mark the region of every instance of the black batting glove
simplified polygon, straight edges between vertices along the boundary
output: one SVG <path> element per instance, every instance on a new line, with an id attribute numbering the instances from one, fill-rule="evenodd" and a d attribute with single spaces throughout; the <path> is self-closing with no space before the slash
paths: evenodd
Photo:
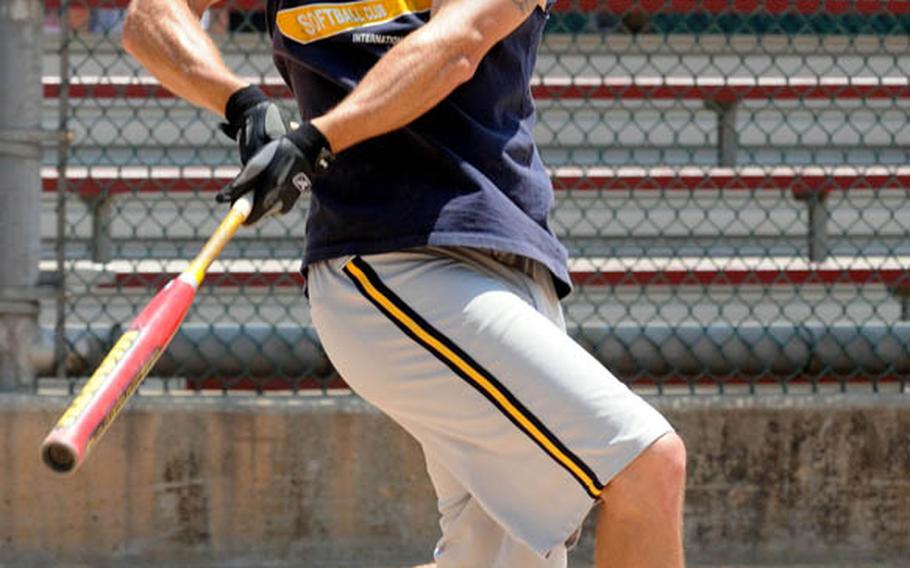
<path id="1" fill-rule="evenodd" d="M 236 178 L 216 195 L 216 200 L 220 203 L 228 202 L 232 204 L 245 193 L 253 192 L 253 208 L 244 225 L 252 225 L 265 217 L 289 212 L 301 194 L 310 189 L 313 177 L 328 169 L 333 158 L 327 141 L 320 131 L 308 123 L 304 123 L 301 127 L 276 140 L 269 142 L 247 162 Z"/>
<path id="2" fill-rule="evenodd" d="M 278 108 L 258 87 L 251 85 L 233 93 L 226 104 L 225 115 L 227 122 L 220 125 L 221 130 L 230 138 L 237 141 L 242 165 L 246 164 L 252 156 L 270 142 L 286 134 L 286 128 Z"/>

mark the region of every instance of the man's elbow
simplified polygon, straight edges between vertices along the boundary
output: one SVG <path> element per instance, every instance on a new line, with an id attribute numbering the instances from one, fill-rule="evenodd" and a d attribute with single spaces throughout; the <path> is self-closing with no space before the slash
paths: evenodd
<path id="1" fill-rule="evenodd" d="M 143 25 L 142 21 L 145 11 L 144 0 L 132 0 L 126 13 L 122 28 L 121 37 L 121 44 L 124 50 L 135 57 L 141 41 Z"/>
<path id="2" fill-rule="evenodd" d="M 132 55 L 136 56 L 149 32 L 162 17 L 162 12 L 184 9 L 180 7 L 164 5 L 160 0 L 131 0 L 128 7 L 122 28 L 121 43 L 124 50 Z M 186 0 L 186 7 L 196 17 L 201 18 L 207 8 L 215 0 Z"/>
<path id="3" fill-rule="evenodd" d="M 451 71 L 450 76 L 453 81 L 458 85 L 469 81 L 474 75 L 478 66 L 478 61 L 469 55 L 465 54 L 459 54 L 454 56 L 450 61 L 450 67 Z"/>
<path id="4" fill-rule="evenodd" d="M 488 43 L 480 32 L 473 30 L 466 30 L 447 38 L 451 69 L 453 78 L 459 84 L 469 81 L 474 75 L 481 61 L 489 49 Z"/>

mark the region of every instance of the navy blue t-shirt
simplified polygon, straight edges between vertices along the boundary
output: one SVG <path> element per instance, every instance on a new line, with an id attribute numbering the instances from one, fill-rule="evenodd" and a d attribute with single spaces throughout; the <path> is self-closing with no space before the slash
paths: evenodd
<path id="1" fill-rule="evenodd" d="M 405 127 L 361 143 L 338 154 L 330 172 L 314 183 L 306 233 L 305 267 L 312 262 L 353 254 L 381 253 L 422 246 L 465 246 L 514 253 L 539 261 L 551 270 L 560 297 L 571 291 L 565 251 L 548 226 L 547 217 L 553 201 L 552 184 L 533 142 L 534 108 L 529 84 L 547 14 L 537 8 L 518 29 L 494 46 L 482 60 L 474 76 L 419 119 Z M 295 95 L 302 118 L 313 119 L 334 107 L 394 44 L 429 20 L 431 0 L 365 0 L 334 2 L 303 0 L 270 0 L 269 13 L 276 65 Z"/>

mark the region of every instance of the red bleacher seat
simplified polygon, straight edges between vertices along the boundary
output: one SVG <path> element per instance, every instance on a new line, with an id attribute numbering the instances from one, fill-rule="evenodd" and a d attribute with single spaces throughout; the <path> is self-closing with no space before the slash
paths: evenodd
<path id="1" fill-rule="evenodd" d="M 727 13 L 743 14 L 764 13 L 775 15 L 790 13 L 806 14 L 823 13 L 834 15 L 854 12 L 864 15 L 882 13 L 905 14 L 910 13 L 910 3 L 905 0 L 739 0 L 733 2 L 728 0 L 557 0 L 553 10 L 560 12 L 604 12 L 620 14 L 631 13 L 655 14 L 660 13 L 687 13 L 695 11 L 714 14 Z M 264 0 L 228 0 L 220 4 L 239 10 L 263 10 Z M 91 7 L 126 7 L 130 0 L 79 0 L 73 4 Z M 45 7 L 49 9 L 60 8 L 62 0 L 45 0 Z"/>
<path id="2" fill-rule="evenodd" d="M 834 191 L 867 190 L 883 191 L 890 190 L 905 191 L 910 189 L 910 167 L 878 166 L 840 166 L 758 167 L 659 167 L 649 168 L 635 167 L 605 168 L 558 167 L 552 171 L 556 191 L 698 191 L 713 190 L 736 191 L 792 191 L 797 197 Z M 69 190 L 85 197 L 140 192 L 209 192 L 219 190 L 237 174 L 238 167 L 151 167 L 137 166 L 115 167 L 69 167 L 67 179 Z M 47 192 L 56 191 L 58 172 L 56 168 L 46 166 L 42 171 L 43 190 Z"/>
<path id="3" fill-rule="evenodd" d="M 796 257 L 726 257 L 653 258 L 571 259 L 570 264 L 572 280 L 576 285 L 585 287 L 668 286 L 738 286 L 883 285 L 891 289 L 904 291 L 910 289 L 910 258 L 884 257 L 833 257 L 820 264 Z M 298 271 L 299 259 L 243 259 L 215 261 L 203 286 L 222 288 L 299 288 L 305 283 Z M 120 260 L 103 265 L 110 277 L 102 280 L 102 288 L 159 288 L 186 266 L 186 261 L 165 260 L 137 261 Z"/>
<path id="4" fill-rule="evenodd" d="M 879 99 L 910 98 L 910 78 L 905 76 L 883 77 L 657 77 L 550 77 L 534 79 L 531 90 L 537 100 L 556 99 L 586 99 L 711 100 L 719 102 L 731 102 L 739 100 L 834 99 Z M 123 76 L 105 77 L 84 76 L 71 78 L 68 86 L 69 97 L 102 99 L 123 98 L 174 98 L 173 94 L 152 78 Z M 280 78 L 247 77 L 248 81 L 257 84 L 272 97 L 290 97 L 290 92 Z M 44 98 L 55 98 L 60 95 L 61 81 L 59 77 L 44 77 L 43 82 Z"/>

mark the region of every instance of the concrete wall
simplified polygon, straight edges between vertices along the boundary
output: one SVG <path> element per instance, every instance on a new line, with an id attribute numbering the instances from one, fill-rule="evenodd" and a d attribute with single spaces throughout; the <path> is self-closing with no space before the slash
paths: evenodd
<path id="1" fill-rule="evenodd" d="M 0 397 L 0 566 L 113 566 L 139 562 L 173 566 L 275 566 L 318 567 L 366 559 L 382 562 L 427 561 L 438 533 L 433 495 L 424 473 L 420 450 L 399 428 L 356 398 L 137 398 L 94 451 L 83 469 L 69 478 L 46 472 L 37 456 L 39 443 L 66 402 L 61 398 L 4 395 Z M 910 396 L 680 397 L 655 399 L 687 440 L 690 456 L 686 538 L 690 557 L 697 561 L 813 561 L 829 563 L 858 559 L 910 559 Z M 576 559 L 590 553 L 590 540 L 585 540 Z"/>

